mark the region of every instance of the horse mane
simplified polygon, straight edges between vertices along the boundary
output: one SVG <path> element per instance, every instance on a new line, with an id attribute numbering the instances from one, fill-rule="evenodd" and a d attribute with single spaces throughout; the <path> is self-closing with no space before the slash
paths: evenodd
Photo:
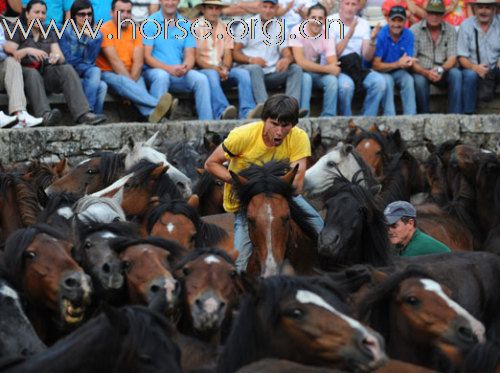
<path id="1" fill-rule="evenodd" d="M 357 151 L 353 148 L 350 152 L 356 161 L 361 170 L 363 177 L 364 180 L 367 186 L 368 187 L 375 186 L 379 184 L 379 183 L 376 179 L 373 171 L 368 165 Z"/>
<path id="2" fill-rule="evenodd" d="M 99 170 L 102 175 L 103 181 L 103 185 L 107 186 L 112 184 L 115 181 L 119 179 L 123 172 L 125 168 L 125 158 L 126 154 L 117 153 L 106 151 L 102 152 L 98 152 L 91 155 L 90 158 L 100 158 Z"/>
<path id="3" fill-rule="evenodd" d="M 237 196 L 241 204 L 242 210 L 246 211 L 248 205 L 253 197 L 259 194 L 263 193 L 267 196 L 274 194 L 278 194 L 284 197 L 288 202 L 292 219 L 309 238 L 316 240 L 318 235 L 315 229 L 309 221 L 310 217 L 306 212 L 293 201 L 295 189 L 292 185 L 280 179 L 281 176 L 284 176 L 289 169 L 289 161 L 270 161 L 260 166 L 254 164 L 238 174 L 243 177 L 248 181 L 244 184 L 238 185 L 233 184 L 233 189 Z"/>
<path id="4" fill-rule="evenodd" d="M 25 251 L 33 241 L 38 234 L 44 233 L 59 240 L 66 240 L 65 236 L 57 230 L 45 224 L 37 224 L 27 228 L 19 229 L 12 233 L 6 241 L 3 260 L 9 281 L 16 285 L 16 290 L 21 290 L 21 277 L 24 267 L 24 253 Z"/>
<path id="5" fill-rule="evenodd" d="M 90 221 L 89 223 L 77 222 L 75 229 L 75 234 L 79 241 L 83 240 L 87 237 L 95 233 L 100 232 L 109 232 L 119 237 L 139 238 L 139 233 L 138 228 L 136 224 L 129 222 L 122 221 L 107 223 L 103 223 L 96 221 Z"/>
<path id="6" fill-rule="evenodd" d="M 46 222 L 49 218 L 51 216 L 56 213 L 59 208 L 64 207 L 68 207 L 72 208 L 73 205 L 79 200 L 79 196 L 77 194 L 65 192 L 61 192 L 48 196 L 47 203 L 45 207 L 41 212 L 38 217 L 37 222 Z"/>
<path id="7" fill-rule="evenodd" d="M 400 162 L 402 162 L 403 153 L 399 153 L 394 155 L 387 166 L 385 176 L 382 182 L 382 189 L 376 198 L 376 199 L 382 208 L 393 201 L 404 200 L 408 201 L 410 197 L 409 193 L 405 189 L 405 182 L 404 177 L 400 168 Z"/>
<path id="8" fill-rule="evenodd" d="M 374 329 L 382 334 L 387 345 L 391 337 L 390 332 L 390 315 L 391 299 L 394 293 L 398 288 L 401 282 L 410 278 L 425 278 L 437 281 L 421 267 L 414 265 L 408 267 L 403 271 L 397 272 L 391 275 L 380 284 L 371 290 L 362 301 L 358 309 L 358 319 L 366 322 Z"/>
<path id="9" fill-rule="evenodd" d="M 500 363 L 500 353 L 498 349 L 498 346 L 491 342 L 487 341 L 488 342 L 475 344 L 469 350 L 464 352 L 465 357 L 463 371 L 471 373 L 494 373 L 497 367 Z"/>
<path id="10" fill-rule="evenodd" d="M 497 159 L 493 160 L 488 158 L 481 160 L 477 173 L 476 178 L 476 185 L 485 187 L 484 182 L 480 177 L 487 173 L 489 168 L 494 168 L 497 175 L 494 181 L 494 185 L 492 189 L 493 194 L 493 198 L 492 203 L 494 203 L 494 207 L 496 211 L 500 211 L 500 161 Z"/>
<path id="11" fill-rule="evenodd" d="M 392 261 L 389 251 L 389 243 L 384 215 L 369 190 L 360 185 L 358 178 L 359 173 L 355 173 L 353 182 L 342 176 L 336 177 L 332 186 L 323 193 L 322 198 L 325 203 L 330 199 L 341 193 L 346 193 L 353 196 L 363 208 L 363 214 L 364 220 L 362 236 L 360 240 L 364 246 L 355 252 L 355 248 L 351 247 L 344 251 L 342 257 L 338 256 L 337 261 L 344 263 L 350 262 L 353 260 L 357 263 L 366 263 L 378 266 L 390 265 Z M 354 258 L 356 254 L 359 258 Z"/>
<path id="12" fill-rule="evenodd" d="M 317 294 L 334 304 L 336 309 L 343 313 L 348 313 L 348 309 L 342 296 L 342 291 L 337 291 L 333 283 L 326 288 L 312 278 L 298 277 L 275 276 L 258 281 L 253 290 L 243 295 L 240 301 L 240 310 L 237 318 L 234 323 L 230 334 L 226 342 L 225 347 L 219 357 L 217 371 L 221 373 L 227 373 L 234 372 L 243 366 L 266 357 L 274 357 L 270 347 L 270 341 L 268 331 L 272 326 L 277 325 L 280 315 L 280 303 L 284 297 L 295 298 L 295 293 L 299 290 L 308 290 Z"/>
<path id="13" fill-rule="evenodd" d="M 140 187 L 145 186 L 150 179 L 151 174 L 159 165 L 159 164 L 151 162 L 146 159 L 142 159 L 128 171 L 135 174 L 129 179 L 129 184 L 133 186 Z M 165 171 L 159 178 L 153 194 L 161 199 L 168 198 L 182 199 L 182 195 L 177 187 Z"/>
<path id="14" fill-rule="evenodd" d="M 387 154 L 387 149 L 389 145 L 387 139 L 378 132 L 374 132 L 368 131 L 360 127 L 357 128 L 361 131 L 357 134 L 355 130 L 349 133 L 346 139 L 346 142 L 351 143 L 356 147 L 362 140 L 368 139 L 372 139 L 376 141 L 381 146 L 382 154 Z"/>
<path id="15" fill-rule="evenodd" d="M 0 173 L 0 194 L 5 196 L 8 191 L 9 187 L 13 186 L 14 188 L 19 214 L 22 222 L 24 226 L 29 226 L 35 224 L 37 216 L 40 210 L 36 193 L 29 184 L 23 181 L 18 174 L 4 173 Z"/>
<path id="16" fill-rule="evenodd" d="M 173 241 L 163 239 L 159 237 L 136 238 L 124 237 L 121 237 L 111 240 L 110 245 L 111 249 L 117 253 L 120 254 L 125 251 L 128 247 L 138 245 L 144 245 L 146 244 L 161 248 L 162 249 L 168 251 L 175 262 L 180 258 L 183 257 L 186 251 L 187 250 Z"/>
<path id="17" fill-rule="evenodd" d="M 182 259 L 177 265 L 176 269 L 179 269 L 183 267 L 188 263 L 193 261 L 202 256 L 209 255 L 213 255 L 218 257 L 222 259 L 228 263 L 234 266 L 234 262 L 231 258 L 227 253 L 219 249 L 215 248 L 200 248 L 202 249 L 197 249 L 190 252 L 184 257 Z"/>
<path id="18" fill-rule="evenodd" d="M 193 188 L 193 194 L 197 194 L 200 199 L 208 193 L 212 189 L 215 182 L 215 179 L 213 175 L 209 172 L 203 172 L 200 176 L 197 183 L 196 184 Z"/>
<path id="19" fill-rule="evenodd" d="M 183 200 L 168 200 L 163 202 L 152 210 L 148 216 L 147 223 L 147 232 L 151 232 L 152 228 L 165 212 L 169 212 L 173 214 L 179 214 L 183 215 L 191 221 L 195 227 L 196 231 L 195 244 L 196 248 L 216 246 L 219 243 L 228 237 L 227 232 L 222 228 L 214 224 L 207 223 L 201 219 L 196 209 L 187 204 L 187 202 Z"/>
<path id="20" fill-rule="evenodd" d="M 33 184 L 44 188 L 48 187 L 56 178 L 50 166 L 44 163 L 39 160 L 31 160 L 26 170 L 26 173 L 31 173 Z"/>

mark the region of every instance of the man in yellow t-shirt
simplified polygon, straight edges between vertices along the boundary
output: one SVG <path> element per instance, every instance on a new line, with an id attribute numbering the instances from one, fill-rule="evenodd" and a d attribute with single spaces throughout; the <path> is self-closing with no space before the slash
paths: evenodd
<path id="1" fill-rule="evenodd" d="M 205 164 L 205 169 L 216 177 L 225 182 L 224 195 L 224 207 L 227 212 L 232 212 L 236 214 L 234 225 L 234 245 L 239 254 L 236 265 L 239 270 L 244 270 L 253 249 L 248 233 L 247 218 L 239 210 L 239 202 L 232 191 L 232 179 L 228 170 L 238 173 L 253 164 L 262 164 L 272 160 L 289 160 L 291 168 L 300 165 L 293 183 L 297 193 L 293 200 L 312 218 L 310 222 L 319 233 L 323 227 L 323 220 L 317 212 L 301 195 L 306 166 L 306 160 L 311 154 L 310 142 L 306 133 L 301 129 L 296 127 L 299 116 L 299 105 L 295 98 L 281 94 L 270 97 L 265 103 L 262 114 L 262 121 L 255 122 L 233 129 L 221 145 L 210 155 Z M 223 164 L 229 159 L 229 166 L 227 170 Z"/>
<path id="2" fill-rule="evenodd" d="M 111 13 L 112 19 L 104 24 L 100 29 L 103 35 L 102 50 L 96 61 L 96 65 L 102 70 L 102 80 L 117 94 L 131 101 L 143 116 L 148 118 L 149 122 L 158 123 L 175 106 L 172 96 L 167 93 L 160 97 L 153 96 L 147 89 L 142 73 L 144 57 L 144 51 L 141 34 L 137 28 L 135 31 L 131 18 L 132 4 L 130 0 L 113 0 Z"/>

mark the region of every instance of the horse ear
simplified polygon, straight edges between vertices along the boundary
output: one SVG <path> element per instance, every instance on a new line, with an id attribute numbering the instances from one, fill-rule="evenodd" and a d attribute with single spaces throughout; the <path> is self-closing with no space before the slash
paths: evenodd
<path id="1" fill-rule="evenodd" d="M 280 272 L 279 274 L 283 276 L 296 276 L 296 273 L 293 267 L 290 263 L 288 259 L 285 259 L 285 260 L 281 266 L 280 268 Z"/>
<path id="2" fill-rule="evenodd" d="M 349 129 L 353 130 L 358 128 L 353 119 L 350 119 L 348 122 L 348 126 L 347 124 L 348 129 Z"/>
<path id="3" fill-rule="evenodd" d="M 145 142 L 144 145 L 148 146 L 153 147 L 156 141 L 157 137 L 159 133 L 159 131 L 157 131 L 154 135 Z"/>
<path id="4" fill-rule="evenodd" d="M 372 278 L 374 283 L 376 284 L 380 284 L 386 280 L 389 276 L 389 274 L 381 271 L 377 270 L 374 269 L 372 272 Z"/>
<path id="5" fill-rule="evenodd" d="M 312 141 L 311 141 L 313 148 L 317 148 L 317 147 L 321 146 L 322 140 L 321 131 L 318 129 L 314 129 L 311 137 Z"/>
<path id="6" fill-rule="evenodd" d="M 401 147 L 403 144 L 403 142 L 400 131 L 398 128 L 391 136 L 391 138 L 398 147 Z"/>
<path id="7" fill-rule="evenodd" d="M 229 171 L 232 179 L 236 186 L 238 186 L 245 185 L 248 181 L 247 179 L 231 171 Z"/>
<path id="8" fill-rule="evenodd" d="M 205 169 L 203 168 L 195 168 L 196 171 L 198 175 L 203 175 L 205 173 Z"/>
<path id="9" fill-rule="evenodd" d="M 370 189 L 370 193 L 374 196 L 378 195 L 381 191 L 382 189 L 382 185 L 380 184 L 376 184 L 378 185 L 371 186 Z"/>
<path id="10" fill-rule="evenodd" d="M 129 330 L 129 323 L 127 317 L 119 310 L 105 303 L 103 306 L 103 312 L 108 319 L 112 327 L 118 331 L 122 335 L 126 335 Z"/>
<path id="11" fill-rule="evenodd" d="M 192 194 L 189 198 L 187 202 L 187 204 L 195 209 L 197 209 L 199 205 L 199 199 L 198 195 L 194 194 Z"/>
<path id="12" fill-rule="evenodd" d="M 121 186 L 112 198 L 114 200 L 120 205 L 122 204 L 124 195 L 124 188 L 122 187 Z"/>
<path id="13" fill-rule="evenodd" d="M 375 123 L 373 123 L 368 129 L 369 132 L 380 132 L 378 125 Z"/>
<path id="14" fill-rule="evenodd" d="M 67 158 L 63 158 L 53 166 L 53 169 L 57 176 L 60 177 L 61 177 L 66 167 Z"/>
<path id="15" fill-rule="evenodd" d="M 163 175 L 168 170 L 169 166 L 170 165 L 164 165 L 163 163 L 159 163 L 157 167 L 152 171 L 151 176 L 156 179 L 157 178 Z"/>
<path id="16" fill-rule="evenodd" d="M 424 138 L 424 143 L 426 148 L 431 154 L 435 152 L 436 150 L 436 145 L 432 142 L 433 141 L 425 137 Z"/>
<path id="17" fill-rule="evenodd" d="M 244 271 L 240 273 L 240 277 L 242 286 L 244 292 L 249 294 L 250 295 L 255 299 L 259 298 L 260 287 L 261 287 L 259 279 L 255 277 L 250 275 Z"/>
<path id="18" fill-rule="evenodd" d="M 37 195 L 38 201 L 39 202 L 41 206 L 46 207 L 48 202 L 49 198 L 46 193 L 43 187 L 40 186 L 37 191 Z"/>
<path id="19" fill-rule="evenodd" d="M 298 171 L 299 165 L 300 164 L 296 164 L 294 168 L 288 172 L 288 173 L 281 177 L 281 180 L 291 185 Z"/>

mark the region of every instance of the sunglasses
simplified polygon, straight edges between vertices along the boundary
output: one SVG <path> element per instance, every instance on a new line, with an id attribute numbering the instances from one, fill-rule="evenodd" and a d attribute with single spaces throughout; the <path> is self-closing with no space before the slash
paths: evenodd
<path id="1" fill-rule="evenodd" d="M 94 14 L 91 12 L 77 12 L 76 15 L 82 17 L 86 16 L 90 17 Z"/>

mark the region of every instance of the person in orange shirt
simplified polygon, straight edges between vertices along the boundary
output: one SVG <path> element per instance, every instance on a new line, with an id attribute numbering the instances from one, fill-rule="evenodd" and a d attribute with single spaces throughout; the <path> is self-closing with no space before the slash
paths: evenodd
<path id="1" fill-rule="evenodd" d="M 166 115 L 172 113 L 177 102 L 168 92 L 158 99 L 149 92 L 142 74 L 144 59 L 144 53 L 141 34 L 131 19 L 132 4 L 130 0 L 112 0 L 112 19 L 104 24 L 100 30 L 103 35 L 102 50 L 96 61 L 96 65 L 102 70 L 102 78 L 115 93 L 131 101 L 143 116 L 153 123 L 159 122 Z"/>

